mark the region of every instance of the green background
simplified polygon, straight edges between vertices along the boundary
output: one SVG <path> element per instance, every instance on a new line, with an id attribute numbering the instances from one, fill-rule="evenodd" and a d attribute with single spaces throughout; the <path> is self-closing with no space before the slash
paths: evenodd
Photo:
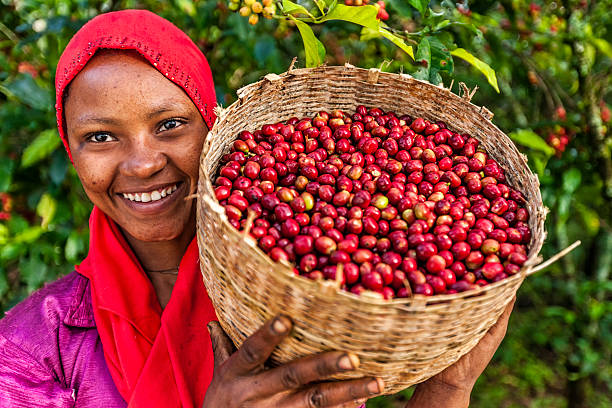
<path id="1" fill-rule="evenodd" d="M 411 73 L 418 77 L 446 84 L 464 82 L 471 88 L 479 86 L 472 102 L 485 106 L 495 114 L 494 122 L 515 140 L 540 178 L 543 199 L 550 212 L 547 219 L 548 238 L 542 252 L 546 259 L 580 238 L 584 245 L 565 258 L 525 282 L 521 288 L 506 338 L 472 393 L 472 407 L 612 407 L 612 314 L 610 270 L 612 266 L 612 135 L 609 108 L 611 101 L 612 45 L 606 40 L 612 36 L 612 1 L 564 1 L 554 2 L 504 1 L 463 3 L 459 9 L 451 1 L 431 2 L 430 6 L 443 17 L 430 13 L 424 16 L 409 4 L 420 6 L 428 1 L 387 0 L 390 26 L 416 34 L 407 38 L 418 59 L 428 58 L 430 70 L 426 70 L 388 41 L 366 35 L 359 26 L 341 21 L 327 22 L 312 28 L 327 50 L 325 62 L 331 65 L 349 63 L 366 68 L 383 66 L 385 71 Z M 162 15 L 187 32 L 207 56 L 213 71 L 219 103 L 227 107 L 235 98 L 235 90 L 271 72 L 282 73 L 297 55 L 299 67 L 305 62 L 304 46 L 296 27 L 283 20 L 263 20 L 251 27 L 245 18 L 229 10 L 227 1 L 156 1 L 0 0 L 0 235 L 0 309 L 7 310 L 43 284 L 67 273 L 86 255 L 88 244 L 87 218 L 91 207 L 65 154 L 55 129 L 53 81 L 55 66 L 71 35 L 87 20 L 102 12 L 127 8 L 145 8 Z M 463 47 L 495 69 L 501 93 L 495 91 L 480 72 L 448 54 L 448 47 Z M 393 397 L 380 398 L 367 405 L 374 407 L 401 407 L 410 390 Z M 552 135 L 567 135 L 570 141 L 564 152 L 556 152 L 544 142 Z M 298 2 L 308 8 L 314 5 L 306 0 Z M 443 18 L 452 24 L 439 26 Z"/>

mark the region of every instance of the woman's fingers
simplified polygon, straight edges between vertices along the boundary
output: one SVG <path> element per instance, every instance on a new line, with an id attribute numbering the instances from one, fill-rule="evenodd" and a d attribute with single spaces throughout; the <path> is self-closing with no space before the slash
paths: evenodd
<path id="1" fill-rule="evenodd" d="M 341 381 L 337 382 L 327 382 L 314 385 L 288 396 L 282 406 L 296 408 L 317 408 L 324 407 L 329 408 L 344 404 L 351 403 L 366 398 L 371 398 L 381 393 L 384 389 L 384 383 L 382 379 L 372 378 L 361 378 L 363 379 Z"/>
<path id="2" fill-rule="evenodd" d="M 328 352 L 306 357 L 263 372 L 257 375 L 257 380 L 259 385 L 256 392 L 260 395 L 272 395 L 287 390 L 296 389 L 313 382 L 319 382 L 337 373 L 352 370 L 359 366 L 359 360 L 357 356 L 351 353 L 333 352 Z"/>
<path id="3" fill-rule="evenodd" d="M 215 369 L 226 361 L 231 356 L 235 349 L 233 344 L 220 325 L 218 321 L 211 321 L 208 325 L 208 329 L 210 333 L 212 346 L 214 355 L 214 363 Z"/>
<path id="4" fill-rule="evenodd" d="M 516 300 L 515 296 L 509 303 L 502 314 L 498 320 L 489 330 L 485 335 L 481 341 L 482 345 L 479 342 L 479 346 L 484 345 L 486 349 L 491 350 L 491 358 L 496 349 L 498 348 L 506 334 L 509 318 L 513 309 L 514 304 Z"/>
<path id="5" fill-rule="evenodd" d="M 332 407 L 333 408 L 359 408 L 363 406 L 367 402 L 368 398 L 364 398 L 362 399 L 353 401 L 337 405 Z"/>
<path id="6" fill-rule="evenodd" d="M 227 365 L 227 369 L 234 375 L 242 375 L 247 374 L 263 365 L 277 345 L 289 334 L 292 324 L 290 320 L 284 316 L 280 315 L 268 321 L 256 332 L 246 339 L 242 345 L 230 358 Z"/>

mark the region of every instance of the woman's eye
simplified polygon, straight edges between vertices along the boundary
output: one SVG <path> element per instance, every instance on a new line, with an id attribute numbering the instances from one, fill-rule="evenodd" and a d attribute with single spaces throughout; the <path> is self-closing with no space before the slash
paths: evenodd
<path id="1" fill-rule="evenodd" d="M 180 121 L 175 119 L 171 119 L 162 123 L 160 130 L 161 131 L 165 131 L 174 129 L 184 124 Z"/>
<path id="2" fill-rule="evenodd" d="M 88 140 L 94 143 L 98 143 L 109 142 L 114 140 L 111 135 L 110 135 L 106 133 L 97 133 L 88 137 Z"/>

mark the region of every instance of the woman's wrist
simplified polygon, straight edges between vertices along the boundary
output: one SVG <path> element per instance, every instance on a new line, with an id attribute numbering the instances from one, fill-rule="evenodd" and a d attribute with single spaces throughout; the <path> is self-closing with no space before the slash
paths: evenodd
<path id="1" fill-rule="evenodd" d="M 440 382 L 432 382 L 431 380 L 417 385 L 412 397 L 405 408 L 432 408 L 436 407 L 455 408 L 465 408 L 469 406 L 471 390 L 471 387 L 458 387 L 448 384 Z"/>

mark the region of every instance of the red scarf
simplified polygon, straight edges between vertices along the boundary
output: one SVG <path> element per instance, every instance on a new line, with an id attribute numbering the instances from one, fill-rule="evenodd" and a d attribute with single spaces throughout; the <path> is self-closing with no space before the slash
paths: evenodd
<path id="1" fill-rule="evenodd" d="M 116 224 L 95 206 L 90 218 L 90 249 L 87 258 L 77 267 L 77 271 L 90 279 L 94 314 L 109 369 L 118 390 L 131 407 L 201 407 L 206 389 L 212 378 L 214 361 L 210 339 L 206 324 L 217 317 L 206 292 L 199 269 L 197 241 L 194 237 L 181 261 L 177 280 L 173 289 L 171 299 L 162 313 L 154 288 Z"/>
<path id="2" fill-rule="evenodd" d="M 182 407 L 201 407 L 205 393 L 213 374 L 213 360 L 212 348 L 206 324 L 217 317 L 205 290 L 199 268 L 197 241 L 193 240 L 181 260 L 178 277 L 168 304 L 162 313 L 154 288 L 115 223 L 95 207 L 90 218 L 90 249 L 87 257 L 76 270 L 91 280 L 93 311 L 108 367 L 118 390 L 131 407 L 163 408 Z M 70 82 L 81 70 L 98 49 L 104 48 L 136 50 L 160 72 L 184 90 L 200 111 L 209 128 L 214 124 L 215 116 L 213 111 L 216 101 L 211 72 L 205 57 L 197 47 L 183 32 L 163 18 L 144 10 L 126 10 L 101 15 L 86 23 L 70 41 L 59 61 L 56 76 L 57 119 L 59 132 L 70 158 L 70 151 L 64 131 L 62 104 L 64 91 Z"/>

